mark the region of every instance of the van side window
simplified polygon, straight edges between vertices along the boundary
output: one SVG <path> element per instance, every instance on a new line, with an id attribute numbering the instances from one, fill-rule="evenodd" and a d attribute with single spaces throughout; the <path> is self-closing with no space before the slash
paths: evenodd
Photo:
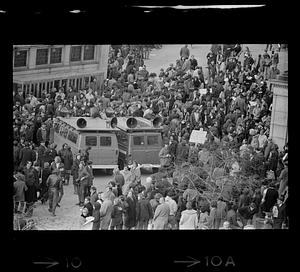
<path id="1" fill-rule="evenodd" d="M 97 136 L 86 136 L 85 139 L 85 145 L 88 146 L 97 146 Z"/>
<path id="2" fill-rule="evenodd" d="M 147 139 L 147 145 L 158 145 L 158 135 L 153 136 L 155 135 L 151 136 L 148 136 Z"/>
<path id="3" fill-rule="evenodd" d="M 110 135 L 109 137 L 105 136 L 100 136 L 100 146 L 111 146 L 112 142 Z"/>
<path id="4" fill-rule="evenodd" d="M 69 130 L 68 134 L 67 139 L 76 144 L 76 142 L 77 144 L 78 134 L 73 131 Z"/>
<path id="5" fill-rule="evenodd" d="M 144 145 L 144 136 L 133 136 L 133 141 L 134 145 Z"/>
<path id="6" fill-rule="evenodd" d="M 69 128 L 65 125 L 62 125 L 60 131 L 60 135 L 64 137 L 65 139 L 67 137 L 68 129 Z"/>

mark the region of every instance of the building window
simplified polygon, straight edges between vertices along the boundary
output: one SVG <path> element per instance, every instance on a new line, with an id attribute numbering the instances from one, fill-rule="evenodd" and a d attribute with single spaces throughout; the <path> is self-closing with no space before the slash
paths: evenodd
<path id="1" fill-rule="evenodd" d="M 47 49 L 37 49 L 36 61 L 36 65 L 41 65 L 48 64 L 48 56 L 49 50 Z"/>
<path id="2" fill-rule="evenodd" d="M 51 48 L 50 59 L 50 64 L 59 63 L 61 63 L 62 55 L 62 48 Z"/>
<path id="3" fill-rule="evenodd" d="M 94 60 L 94 58 L 95 46 L 93 45 L 85 45 L 84 48 L 84 60 Z"/>
<path id="4" fill-rule="evenodd" d="M 26 67 L 27 65 L 27 50 L 19 50 L 15 52 L 14 59 L 14 67 Z"/>
<path id="5" fill-rule="evenodd" d="M 81 61 L 81 54 L 82 46 L 72 46 L 71 48 L 70 57 L 70 61 Z"/>

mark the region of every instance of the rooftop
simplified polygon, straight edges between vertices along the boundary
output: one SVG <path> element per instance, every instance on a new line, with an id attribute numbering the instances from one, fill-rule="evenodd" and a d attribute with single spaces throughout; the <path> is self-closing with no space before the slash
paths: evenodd
<path id="1" fill-rule="evenodd" d="M 84 117 L 69 117 L 71 118 L 56 117 L 59 119 L 72 127 L 76 128 L 79 131 L 96 130 L 100 130 L 115 131 L 119 129 L 115 128 L 111 128 L 110 126 L 107 126 L 107 121 L 110 122 L 109 120 L 105 120 L 100 118 Z M 87 124 L 85 128 L 79 128 L 77 125 L 77 120 L 80 118 L 82 118 L 86 120 L 87 122 Z"/>

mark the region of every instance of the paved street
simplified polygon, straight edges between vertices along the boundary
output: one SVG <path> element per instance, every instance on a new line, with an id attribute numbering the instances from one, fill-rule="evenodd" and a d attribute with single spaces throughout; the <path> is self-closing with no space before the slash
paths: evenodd
<path id="1" fill-rule="evenodd" d="M 153 49 L 150 53 L 149 60 L 145 60 L 145 64 L 149 73 L 154 72 L 158 75 L 161 68 L 166 69 L 171 63 L 176 64 L 176 60 L 180 58 L 179 54 L 180 50 L 184 45 L 182 44 L 166 44 L 168 45 L 163 45 L 161 49 Z M 207 66 L 206 56 L 211 48 L 211 44 L 202 44 L 190 45 L 189 43 L 188 47 L 190 50 L 190 55 L 194 55 L 198 62 L 198 65 L 204 68 Z M 266 44 L 242 44 L 243 50 L 248 46 L 254 59 L 257 59 L 258 55 L 264 53 L 264 49 L 266 48 Z M 287 70 L 287 52 L 279 52 L 279 63 L 278 67 L 280 71 Z M 240 58 L 243 63 L 243 53 Z M 206 73 L 207 69 L 202 70 Z"/>
<path id="2" fill-rule="evenodd" d="M 61 207 L 56 209 L 56 217 L 51 216 L 48 210 L 48 203 L 43 205 L 39 202 L 37 203 L 33 213 L 33 218 L 36 218 L 38 220 L 38 224 L 37 228 L 41 230 L 75 230 L 79 229 L 80 207 L 74 204 L 78 203 L 78 196 L 73 193 L 73 187 L 72 182 L 68 186 L 64 186 L 64 195 L 61 202 Z M 103 171 L 98 170 L 94 171 L 95 177 L 94 184 L 97 188 L 99 192 L 104 191 L 106 186 L 111 179 L 112 181 L 112 176 L 105 174 Z M 146 179 L 151 174 L 150 172 L 147 174 L 142 174 L 142 184 L 144 184 Z"/>

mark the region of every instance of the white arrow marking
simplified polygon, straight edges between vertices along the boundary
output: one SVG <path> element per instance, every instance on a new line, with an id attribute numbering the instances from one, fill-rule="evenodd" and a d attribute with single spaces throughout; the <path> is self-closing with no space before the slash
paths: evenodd
<path id="1" fill-rule="evenodd" d="M 53 261 L 51 262 L 32 262 L 35 264 L 46 264 L 49 265 L 45 268 L 50 268 L 51 267 L 60 264 L 58 262 L 52 259 L 48 258 L 46 258 Z"/>
<path id="2" fill-rule="evenodd" d="M 200 263 L 200 261 L 193 258 L 194 257 L 186 256 L 191 259 L 193 260 L 187 261 L 189 260 L 185 261 L 174 261 L 174 263 L 192 263 L 186 267 L 190 267 Z"/>

